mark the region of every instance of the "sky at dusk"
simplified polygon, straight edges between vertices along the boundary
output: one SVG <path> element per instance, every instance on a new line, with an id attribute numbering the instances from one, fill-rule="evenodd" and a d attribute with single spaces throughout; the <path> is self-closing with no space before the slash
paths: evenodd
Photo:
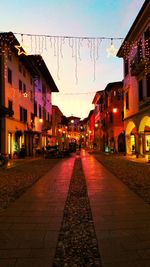
<path id="1" fill-rule="evenodd" d="M 113 38 L 113 44 L 118 49 L 122 43 L 120 39 L 115 40 L 114 38 L 124 38 L 129 30 L 139 11 L 145 0 L 53 0 L 5 0 L 0 3 L 1 16 L 0 17 L 0 32 L 11 31 L 15 33 L 27 33 L 40 35 L 57 36 L 90 37 L 108 37 Z M 58 105 L 64 115 L 68 116 L 72 115 L 80 117 L 82 119 L 88 116 L 90 110 L 93 109 L 92 101 L 96 91 L 103 90 L 109 82 L 119 81 L 123 79 L 123 73 L 122 60 L 116 57 L 108 56 L 106 50 L 112 43 L 111 39 L 104 39 L 96 41 L 92 43 L 87 38 L 86 40 L 69 38 L 67 39 L 60 38 L 40 39 L 40 45 L 42 48 L 40 52 L 60 92 L 52 94 L 52 104 Z M 28 40 L 26 45 L 29 47 Z M 57 51 L 59 48 L 59 54 Z"/>

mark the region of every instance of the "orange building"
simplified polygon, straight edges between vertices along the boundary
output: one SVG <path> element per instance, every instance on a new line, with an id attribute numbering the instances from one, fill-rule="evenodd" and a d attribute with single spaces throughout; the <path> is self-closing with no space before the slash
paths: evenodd
<path id="1" fill-rule="evenodd" d="M 104 90 L 100 91 L 97 92 L 93 100 L 93 104 L 95 104 L 95 136 L 97 136 L 98 143 L 98 147 L 101 151 L 112 152 L 124 152 L 125 150 L 124 134 L 123 115 L 123 84 L 120 80 L 119 82 L 113 82 L 108 84 Z"/>

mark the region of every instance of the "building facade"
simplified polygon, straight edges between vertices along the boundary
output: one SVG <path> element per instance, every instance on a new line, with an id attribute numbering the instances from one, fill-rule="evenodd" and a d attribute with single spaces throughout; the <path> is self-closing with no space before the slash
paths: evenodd
<path id="1" fill-rule="evenodd" d="M 117 56 L 123 58 L 124 66 L 124 83 L 123 87 L 124 91 L 124 123 L 126 142 L 126 153 L 131 155 L 132 154 L 136 154 L 138 158 L 138 156 L 145 156 L 149 153 L 150 149 L 150 15 L 150 1 L 145 1 L 141 9 L 129 31 L 126 37 L 117 54 Z"/>
<path id="2" fill-rule="evenodd" d="M 125 152 L 124 131 L 123 118 L 124 120 L 123 109 L 123 85 L 122 81 L 118 81 L 120 82 L 114 82 L 107 84 L 106 88 L 104 90 L 96 92 L 95 96 L 93 100 L 93 104 L 95 105 L 94 115 L 95 113 L 95 122 L 94 126 L 95 136 L 95 140 L 97 147 L 100 151 L 111 152 Z"/>
<path id="3" fill-rule="evenodd" d="M 1 135 L 0 144 L 1 152 L 9 154 L 10 157 L 17 156 L 23 147 L 25 149 L 26 155 L 31 156 L 34 154 L 34 148 L 41 149 L 46 142 L 42 140 L 42 134 L 45 133 L 45 122 L 49 120 L 52 112 L 51 107 L 51 91 L 58 91 L 54 82 L 50 74 L 48 79 L 45 73 L 42 73 L 41 68 L 45 64 L 42 58 L 40 56 L 40 64 L 34 60 L 31 56 L 27 56 L 25 52 L 17 40 L 13 33 L 9 32 L 10 33 L 0 33 L 0 83 L 1 103 L 8 111 L 5 116 L 1 117 L 0 124 L 0 129 Z M 35 108 L 35 101 L 39 100 L 38 105 L 42 106 Z M 46 94 L 43 88 L 43 83 L 46 87 Z M 44 94 L 47 100 L 44 102 L 43 98 Z M 46 110 L 46 115 L 44 115 L 44 107 Z M 48 77 L 48 68 L 47 70 L 47 75 Z M 47 103 L 48 99 L 50 103 Z M 37 91 L 39 92 L 37 96 Z"/>

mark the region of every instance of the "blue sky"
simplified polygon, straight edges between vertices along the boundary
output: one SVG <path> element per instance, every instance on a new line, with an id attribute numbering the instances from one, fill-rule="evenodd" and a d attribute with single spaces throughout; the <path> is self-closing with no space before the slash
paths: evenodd
<path id="1" fill-rule="evenodd" d="M 25 33 L 71 36 L 106 37 L 125 37 L 140 9 L 145 0 L 70 0 L 5 0 L 0 3 L 1 16 L 0 19 L 0 31 L 9 31 Z M 93 107 L 92 102 L 94 95 L 96 91 L 104 89 L 108 82 L 123 80 L 122 67 L 122 60 L 117 58 L 107 57 L 106 48 L 110 46 L 110 40 L 102 41 L 99 50 L 99 58 L 96 63 L 95 81 L 93 77 L 94 69 L 93 63 L 90 58 L 88 49 L 83 45 L 81 48 L 81 61 L 79 60 L 76 68 L 74 57 L 72 59 L 72 53 L 67 44 L 63 44 L 63 58 L 60 59 L 59 65 L 59 80 L 58 77 L 58 62 L 53 50 L 49 48 L 42 55 L 59 89 L 59 94 L 53 94 L 53 104 L 58 105 L 62 111 L 66 116 L 74 115 L 83 118 L 87 116 L 89 112 Z M 115 47 L 119 48 L 121 41 L 114 42 Z M 77 69 L 78 83 L 76 83 L 75 74 L 75 68 Z"/>

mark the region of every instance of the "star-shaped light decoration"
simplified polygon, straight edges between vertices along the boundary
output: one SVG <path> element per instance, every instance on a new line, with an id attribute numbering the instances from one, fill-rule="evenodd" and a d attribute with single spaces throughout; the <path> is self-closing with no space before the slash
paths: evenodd
<path id="1" fill-rule="evenodd" d="M 19 56 L 23 54 L 27 56 L 28 56 L 28 54 L 23 48 L 21 45 L 15 45 L 15 47 L 18 51 L 18 54 Z"/>
<path id="2" fill-rule="evenodd" d="M 119 49 L 115 48 L 114 44 L 110 44 L 112 45 L 110 47 L 106 49 L 107 55 L 107 57 L 113 56 L 114 58 L 116 55 L 118 50 Z"/>

